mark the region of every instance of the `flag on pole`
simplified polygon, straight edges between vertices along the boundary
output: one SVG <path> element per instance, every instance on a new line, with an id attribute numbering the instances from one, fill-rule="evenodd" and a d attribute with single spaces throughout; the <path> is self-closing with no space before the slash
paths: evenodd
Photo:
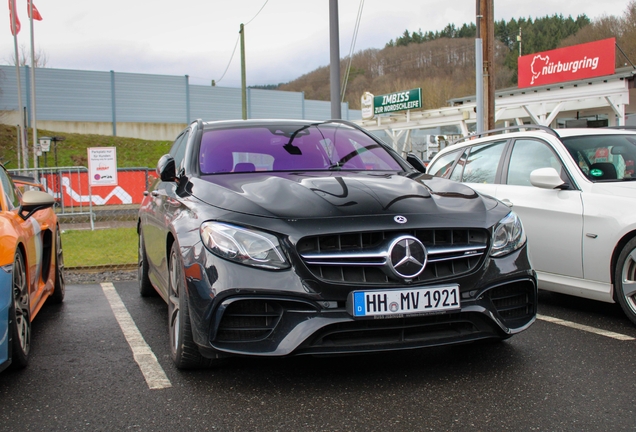
<path id="1" fill-rule="evenodd" d="M 15 0 L 8 0 L 10 15 L 10 20 L 11 32 L 13 36 L 16 36 L 19 32 L 21 27 L 20 22 L 18 18 L 17 13 L 15 13 Z"/>
<path id="2" fill-rule="evenodd" d="M 33 10 L 33 19 L 41 21 L 42 20 L 42 16 L 41 15 L 37 9 L 34 4 L 32 4 L 31 0 L 27 0 L 28 4 L 27 6 L 27 10 L 29 18 L 31 18 L 31 6 Z"/>

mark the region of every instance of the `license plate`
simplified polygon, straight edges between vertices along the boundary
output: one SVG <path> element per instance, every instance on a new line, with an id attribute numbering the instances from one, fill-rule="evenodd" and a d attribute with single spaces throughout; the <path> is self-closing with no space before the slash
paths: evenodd
<path id="1" fill-rule="evenodd" d="M 351 295 L 349 303 L 349 312 L 356 317 L 374 317 L 399 315 L 420 314 L 440 313 L 460 309 L 460 294 L 458 285 L 439 286 L 415 289 L 392 290 L 354 291 Z"/>

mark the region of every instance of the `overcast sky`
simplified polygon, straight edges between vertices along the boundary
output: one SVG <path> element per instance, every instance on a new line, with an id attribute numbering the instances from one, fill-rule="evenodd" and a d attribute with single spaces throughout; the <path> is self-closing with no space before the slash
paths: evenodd
<path id="1" fill-rule="evenodd" d="M 36 51 L 40 50 L 47 56 L 47 67 L 56 68 L 172 75 L 189 75 L 191 84 L 209 84 L 212 79 L 217 80 L 219 86 L 240 87 L 240 59 L 238 47 L 231 62 L 240 24 L 245 22 L 247 85 L 276 84 L 292 80 L 319 67 L 329 65 L 329 0 L 152 0 L 33 0 L 44 20 L 35 22 Z M 406 30 L 441 31 L 449 22 L 458 26 L 475 21 L 475 0 L 365 0 L 354 52 L 370 48 L 383 48 L 386 42 L 401 35 Z M 591 20 L 606 15 L 623 16 L 630 0 L 495 0 L 495 20 L 534 17 L 558 14 L 575 17 L 585 13 Z M 350 51 L 360 0 L 339 0 L 340 55 L 345 58 Z M 0 44 L 0 59 L 3 64 L 11 64 L 13 45 L 8 11 L 2 17 Z M 21 27 L 17 42 L 28 50 L 30 45 L 30 30 L 26 12 L 28 0 L 16 0 Z"/>

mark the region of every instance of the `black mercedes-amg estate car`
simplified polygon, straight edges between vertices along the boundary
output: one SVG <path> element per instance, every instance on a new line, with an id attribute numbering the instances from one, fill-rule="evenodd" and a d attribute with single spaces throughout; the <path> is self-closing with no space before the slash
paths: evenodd
<path id="1" fill-rule="evenodd" d="M 201 367 L 228 356 L 282 356 L 306 354 L 341 354 L 417 348 L 487 339 L 504 339 L 529 327 L 535 319 L 537 298 L 536 277 L 528 259 L 525 234 L 520 220 L 506 205 L 456 182 L 427 175 L 421 162 L 415 157 L 402 158 L 391 148 L 351 122 L 339 121 L 266 120 L 206 122 L 198 120 L 185 129 L 158 163 L 157 178 L 145 196 L 139 212 L 139 286 L 142 297 L 158 292 L 168 304 L 168 321 L 172 356 L 177 368 Z"/>

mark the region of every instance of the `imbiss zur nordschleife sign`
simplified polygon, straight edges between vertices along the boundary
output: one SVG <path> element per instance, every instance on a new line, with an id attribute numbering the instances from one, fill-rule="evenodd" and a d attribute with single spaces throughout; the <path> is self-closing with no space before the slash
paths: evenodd
<path id="1" fill-rule="evenodd" d="M 375 96 L 367 92 L 361 98 L 362 117 L 366 119 L 375 117 L 375 115 L 407 110 L 420 109 L 422 108 L 421 88 L 407 90 L 383 95 Z"/>

